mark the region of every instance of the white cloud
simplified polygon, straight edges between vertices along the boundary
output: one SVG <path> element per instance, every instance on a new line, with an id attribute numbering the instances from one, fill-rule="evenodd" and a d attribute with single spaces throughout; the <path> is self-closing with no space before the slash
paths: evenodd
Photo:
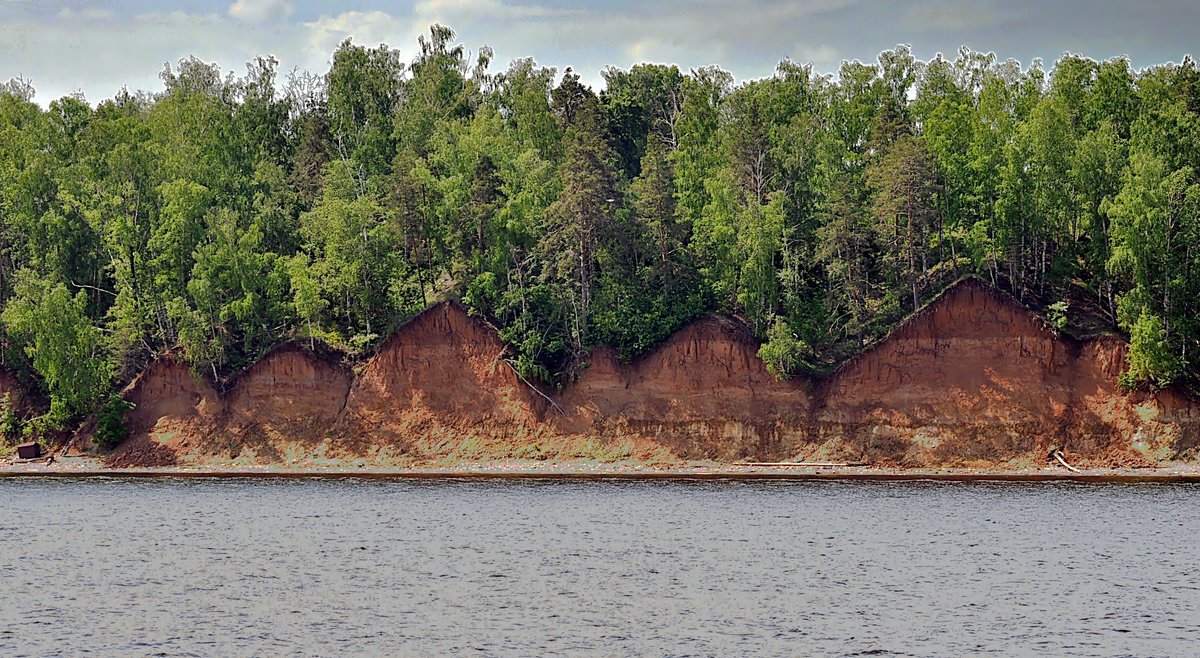
<path id="1" fill-rule="evenodd" d="M 415 4 L 414 11 L 415 16 L 437 20 L 448 18 L 502 18 L 506 19 L 559 17 L 586 14 L 581 10 L 558 9 L 536 5 L 516 5 L 503 3 L 499 0 L 421 0 Z"/>
<path id="2" fill-rule="evenodd" d="M 414 21 L 401 19 L 382 11 L 361 12 L 351 11 L 334 16 L 321 15 L 318 19 L 304 23 L 305 33 L 305 58 L 314 72 L 324 72 L 330 61 L 332 53 L 345 38 L 352 37 L 355 43 L 372 47 L 384 42 L 394 48 L 410 47 L 419 31 Z"/>
<path id="3" fill-rule="evenodd" d="M 679 64 L 684 69 L 713 63 L 729 67 L 743 76 L 769 75 L 780 56 L 809 54 L 787 50 L 801 35 L 795 33 L 796 23 L 860 0 L 775 0 L 749 7 L 740 0 L 698 0 L 696 4 L 665 0 L 628 11 L 565 9 L 508 0 L 419 0 L 405 11 L 353 10 L 296 18 L 308 4 L 295 0 L 249 0 L 225 1 L 223 12 L 189 13 L 167 4 L 160 12 L 131 16 L 119 9 L 89 14 L 89 10 L 20 14 L 8 19 L 0 11 L 0 79 L 19 74 L 32 77 L 42 103 L 81 87 L 93 101 L 108 97 L 126 83 L 131 89 L 160 90 L 158 74 L 164 64 L 191 55 L 241 74 L 244 62 L 266 53 L 278 57 L 283 71 L 296 67 L 320 74 L 327 71 L 333 51 L 348 35 L 361 45 L 388 44 L 410 58 L 416 49 L 416 39 L 434 22 L 454 27 L 461 42 L 474 50 L 487 45 L 495 48 L 497 69 L 519 57 L 533 56 L 545 66 L 573 67 L 587 84 L 602 86 L 601 69 L 609 65 L 627 67 L 642 61 Z M 742 64 L 764 52 L 770 55 L 747 70 Z M 831 52 L 819 50 L 806 59 L 820 60 Z"/>
<path id="4" fill-rule="evenodd" d="M 79 19 L 84 19 L 94 21 L 107 21 L 115 19 L 116 15 L 113 11 L 107 9 L 92 7 L 84 8 L 78 11 L 73 10 L 68 7 L 64 7 L 58 12 L 57 16 L 62 19 L 68 20 Z"/>
<path id="5" fill-rule="evenodd" d="M 92 103 L 110 97 L 124 85 L 131 90 L 157 91 L 163 87 L 158 75 L 164 65 L 192 55 L 242 75 L 245 63 L 258 55 L 273 54 L 281 61 L 283 70 L 296 66 L 322 72 L 322 60 L 308 61 L 302 48 L 304 31 L 298 26 L 281 25 L 269 30 L 230 17 L 224 13 L 194 13 L 170 11 L 131 15 L 101 16 L 78 11 L 8 18 L 0 14 L 0 79 L 20 74 L 32 80 L 37 92 L 36 101 L 44 105 L 55 99 L 81 89 Z"/>
<path id="6" fill-rule="evenodd" d="M 238 20 L 254 23 L 259 23 L 271 19 L 285 18 L 291 15 L 293 11 L 291 3 L 284 0 L 237 0 L 228 7 L 228 15 Z"/>
<path id="7" fill-rule="evenodd" d="M 573 67 L 587 84 L 601 85 L 600 69 L 608 65 L 627 67 L 642 61 L 677 64 L 686 69 L 714 63 L 730 69 L 741 79 L 769 75 L 782 56 L 813 63 L 820 73 L 835 73 L 841 58 L 872 60 L 878 52 L 901 42 L 913 44 L 919 55 L 955 51 L 960 43 L 1023 59 L 1075 49 L 1097 57 L 1128 51 L 1140 65 L 1176 58 L 1191 45 L 1200 3 L 1177 9 L 1170 20 L 1130 2 L 1105 12 L 1061 15 L 1032 0 L 1010 0 L 1012 9 L 993 0 L 903 0 L 658 0 L 654 2 L 621 1 L 619 9 L 591 0 L 587 4 L 549 0 L 412 0 L 368 7 L 356 1 L 346 7 L 324 0 L 219 0 L 212 10 L 196 10 L 201 3 L 161 0 L 158 12 L 138 15 L 130 4 L 73 1 L 19 2 L 0 0 L 0 81 L 19 74 L 32 79 L 42 104 L 82 87 L 92 101 L 108 97 L 126 83 L 131 89 L 159 90 L 161 64 L 193 55 L 239 74 L 245 62 L 259 55 L 274 54 L 284 72 L 295 66 L 318 74 L 327 71 L 333 50 L 347 35 L 363 46 L 385 42 L 411 59 L 418 38 L 434 22 L 453 27 L 468 48 L 493 47 L 497 69 L 519 57 L 533 56 L 544 66 Z"/>
<path id="8" fill-rule="evenodd" d="M 807 45 L 796 46 L 793 56 L 797 62 L 802 64 L 809 63 L 813 64 L 816 70 L 824 72 L 833 72 L 838 68 L 840 61 L 838 50 L 826 44 L 822 44 L 817 46 Z"/>

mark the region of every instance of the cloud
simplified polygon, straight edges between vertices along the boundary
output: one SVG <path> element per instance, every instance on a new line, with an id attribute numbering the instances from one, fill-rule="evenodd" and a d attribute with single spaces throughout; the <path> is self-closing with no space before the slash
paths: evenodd
<path id="1" fill-rule="evenodd" d="M 961 33 L 993 26 L 1003 22 L 1007 16 L 1010 20 L 1021 13 L 1018 8 L 1011 6 L 1002 9 L 985 3 L 967 6 L 951 0 L 938 0 L 931 2 L 924 2 L 908 7 L 905 12 L 905 22 L 914 28 L 953 31 Z"/>
<path id="2" fill-rule="evenodd" d="M 322 62 L 325 67 L 331 59 L 332 53 L 345 38 L 350 37 L 359 45 L 372 46 L 385 43 L 394 48 L 406 47 L 413 42 L 418 31 L 413 21 L 398 18 L 384 11 L 359 12 L 350 11 L 334 16 L 323 15 L 314 20 L 304 23 L 306 59 L 311 62 Z M 326 69 L 320 68 L 320 73 Z"/>
<path id="3" fill-rule="evenodd" d="M 538 5 L 507 4 L 498 0 L 420 0 L 414 7 L 415 16 L 437 19 L 444 18 L 501 18 L 508 19 L 557 17 L 587 14 L 584 10 L 554 8 Z"/>
<path id="4" fill-rule="evenodd" d="M 237 0 L 229 6 L 227 14 L 235 19 L 252 23 L 260 23 L 272 19 L 285 18 L 291 15 L 293 11 L 293 5 L 285 0 Z"/>
<path id="5" fill-rule="evenodd" d="M 1119 3 L 1095 12 L 1085 0 L 1067 0 L 1049 4 L 1033 0 L 876 0 L 582 0 L 356 0 L 346 7 L 323 0 L 221 0 L 212 11 L 193 0 L 164 0 L 112 3 L 67 0 L 39 2 L 0 0 L 0 81 L 19 74 L 33 79 L 41 104 L 82 87 L 92 101 L 109 96 L 125 84 L 132 89 L 159 90 L 161 64 L 193 55 L 239 74 L 245 62 L 259 55 L 274 54 L 284 71 L 294 67 L 321 74 L 327 71 L 333 50 L 349 35 L 362 45 L 388 44 L 409 59 L 415 54 L 417 38 L 434 22 L 452 27 L 468 48 L 493 47 L 498 68 L 519 57 L 535 57 L 543 66 L 573 67 L 587 85 L 602 86 L 601 70 L 608 65 L 627 67 L 640 62 L 676 63 L 684 70 L 714 63 L 729 69 L 741 80 L 769 75 L 783 56 L 814 63 L 818 73 L 835 73 L 841 59 L 873 60 L 880 51 L 911 42 L 918 57 L 957 50 L 960 45 L 1026 61 L 1038 56 L 1051 59 L 1068 49 L 1099 58 L 1127 52 L 1139 66 L 1171 60 L 1194 48 L 1194 25 L 1200 22 L 1200 4 L 1192 0 L 1162 0 L 1157 4 Z"/>
<path id="6" fill-rule="evenodd" d="M 58 17 L 65 20 L 82 19 L 93 21 L 109 21 L 116 18 L 116 13 L 108 9 L 93 7 L 88 7 L 77 11 L 65 6 L 57 14 Z"/>
<path id="7" fill-rule="evenodd" d="M 840 63 L 839 51 L 825 43 L 820 45 L 799 45 L 794 49 L 793 54 L 794 60 L 801 64 L 812 63 L 817 71 L 831 72 L 837 69 Z"/>
<path id="8" fill-rule="evenodd" d="M 21 75 L 31 79 L 37 91 L 35 100 L 41 104 L 81 90 L 92 103 L 111 96 L 125 85 L 131 90 L 157 91 L 163 87 L 158 75 L 165 63 L 172 63 L 191 55 L 241 75 L 245 63 L 258 55 L 275 54 L 284 64 L 284 70 L 294 65 L 320 72 L 323 60 L 307 61 L 302 46 L 302 29 L 283 26 L 269 31 L 222 13 L 193 13 L 176 10 L 129 15 L 118 8 L 112 15 L 100 15 L 86 10 L 63 12 L 56 11 L 11 17 L 0 14 L 0 79 Z"/>

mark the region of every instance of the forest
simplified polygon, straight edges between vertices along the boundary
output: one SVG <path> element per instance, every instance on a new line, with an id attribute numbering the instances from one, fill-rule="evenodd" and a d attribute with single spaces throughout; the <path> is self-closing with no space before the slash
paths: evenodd
<path id="1" fill-rule="evenodd" d="M 273 346 L 289 340 L 367 353 L 400 324 L 439 299 L 454 298 L 499 329 L 519 374 L 552 388 L 578 375 L 595 345 L 610 345 L 625 359 L 635 358 L 693 319 L 714 312 L 738 317 L 761 340 L 761 355 L 778 377 L 825 371 L 860 351 L 957 278 L 977 276 L 1008 292 L 1068 334 L 1118 332 L 1132 342 L 1123 385 L 1150 389 L 1193 378 L 1200 357 L 1200 72 L 1192 59 L 1136 70 L 1126 58 L 1097 61 L 1068 53 L 1047 69 L 968 50 L 920 62 L 906 46 L 881 53 L 875 63 L 846 62 L 833 74 L 785 59 L 768 78 L 737 83 L 726 70 L 650 64 L 605 69 L 599 93 L 575 75 L 519 58 L 500 71 L 487 47 L 469 50 L 448 27 L 434 25 L 412 48 L 367 47 L 346 39 L 333 54 L 327 73 L 283 72 L 269 55 L 250 62 L 242 76 L 191 57 L 162 69 L 160 91 L 122 91 L 94 105 L 78 94 L 38 105 L 32 82 L 17 77 L 0 86 L 0 316 L 3 366 L 43 393 L 50 405 L 39 426 L 52 429 L 121 407 L 115 392 L 156 355 L 173 350 L 200 375 L 224 382 Z"/>

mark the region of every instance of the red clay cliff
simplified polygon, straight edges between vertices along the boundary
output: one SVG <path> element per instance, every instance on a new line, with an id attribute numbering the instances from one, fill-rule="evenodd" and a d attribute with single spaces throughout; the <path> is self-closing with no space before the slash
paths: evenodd
<path id="1" fill-rule="evenodd" d="M 518 458 L 543 459 L 773 461 L 819 459 L 905 467 L 1024 467 L 1043 463 L 1051 448 L 1062 449 L 1082 466 L 1157 465 L 1194 460 L 1200 440 L 1200 403 L 1172 388 L 1153 395 L 1123 392 L 1116 382 L 1125 362 L 1126 343 L 1112 336 L 1079 341 L 1057 333 L 1037 315 L 976 279 L 957 283 L 871 348 L 826 377 L 779 382 L 766 371 L 752 336 L 734 320 L 710 317 L 687 326 L 649 353 L 625 365 L 607 348 L 595 351 L 580 378 L 552 396 L 523 381 L 505 360 L 506 348 L 494 329 L 451 301 L 435 305 L 401 327 L 354 371 L 336 353 L 290 344 L 274 349 L 232 382 L 223 394 L 169 355 L 157 360 L 133 381 L 123 394 L 138 406 L 127 415 L 132 436 L 108 457 L 112 465 L 330 463 L 386 466 Z"/>

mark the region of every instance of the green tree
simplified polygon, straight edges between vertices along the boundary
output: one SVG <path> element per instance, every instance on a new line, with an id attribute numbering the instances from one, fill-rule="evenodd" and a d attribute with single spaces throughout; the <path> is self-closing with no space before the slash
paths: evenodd
<path id="1" fill-rule="evenodd" d="M 781 380 L 789 379 L 804 367 L 806 359 L 811 357 L 811 348 L 795 335 L 790 326 L 782 318 L 777 318 L 770 326 L 767 332 L 767 339 L 759 348 L 758 355 L 764 362 L 769 372 Z"/>
<path id="2" fill-rule="evenodd" d="M 895 281 L 907 282 L 911 294 L 912 310 L 919 307 L 923 276 L 928 270 L 928 249 L 930 228 L 935 225 L 940 188 L 933 164 L 922 142 L 917 138 L 902 136 L 894 142 L 885 155 L 872 165 L 867 174 L 874 197 L 873 204 L 878 238 L 883 247 L 884 259 Z"/>
<path id="3" fill-rule="evenodd" d="M 1164 324 L 1161 318 L 1144 309 L 1130 328 L 1131 338 L 1128 356 L 1128 368 L 1120 375 L 1120 382 L 1126 389 L 1134 389 L 1144 385 L 1149 385 L 1156 389 L 1167 385 L 1179 375 L 1179 361 L 1168 341 Z"/>
<path id="4" fill-rule="evenodd" d="M 70 420 L 90 411 L 105 392 L 109 383 L 110 372 L 101 349 L 101 335 L 86 316 L 86 295 L 81 292 L 72 296 L 64 284 L 51 282 L 28 270 L 22 270 L 16 274 L 14 297 L 8 301 L 0 317 L 8 334 L 20 341 L 34 368 L 45 384 L 50 394 L 50 407 L 47 417 L 52 427 L 61 428 Z"/>
<path id="5" fill-rule="evenodd" d="M 592 319 L 593 296 L 601 248 L 613 231 L 614 214 L 623 202 L 617 189 L 612 151 L 598 134 L 598 107 L 589 89 L 581 98 L 572 97 L 564 99 L 560 115 L 566 123 L 566 152 L 560 171 L 563 187 L 562 193 L 546 210 L 547 231 L 539 246 L 545 264 L 544 280 L 561 285 L 567 294 L 573 348 L 578 355 L 591 345 L 589 331 Z M 578 82 L 568 76 L 563 84 L 572 89 Z M 563 94 L 582 93 L 571 89 Z"/>

